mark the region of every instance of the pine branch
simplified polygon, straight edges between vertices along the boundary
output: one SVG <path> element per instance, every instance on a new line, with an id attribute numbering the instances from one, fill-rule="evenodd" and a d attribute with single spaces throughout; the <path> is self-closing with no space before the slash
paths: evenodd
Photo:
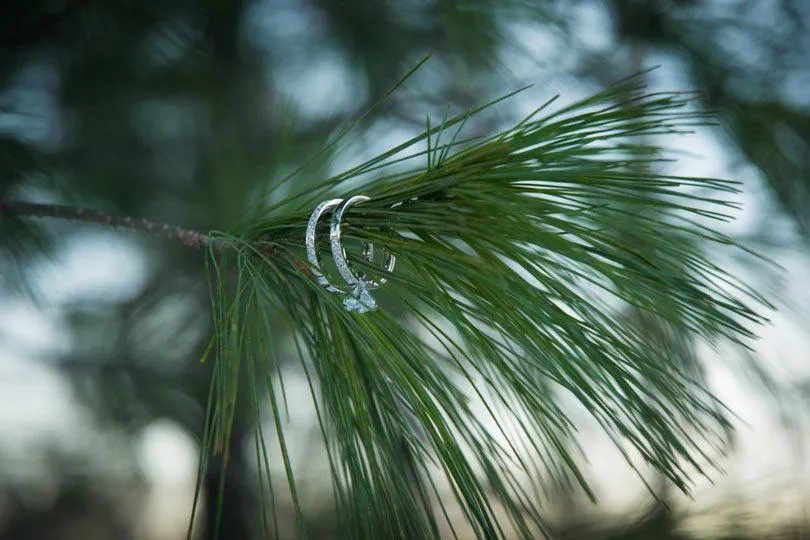
<path id="1" fill-rule="evenodd" d="M 539 537 L 548 530 L 541 508 L 557 487 L 579 487 L 595 498 L 578 460 L 577 427 L 565 403 L 573 397 L 643 479 L 642 467 L 650 466 L 687 494 L 698 476 L 710 477 L 725 449 L 732 426 L 727 409 L 709 391 L 706 378 L 673 355 L 668 335 L 685 344 L 732 342 L 747 347 L 770 305 L 715 262 L 719 248 L 735 245 L 710 224 L 730 219 L 738 187 L 734 181 L 669 174 L 660 165 L 668 156 L 651 141 L 712 123 L 710 116 L 689 106 L 694 95 L 647 92 L 637 76 L 551 113 L 550 100 L 516 125 L 488 137 L 458 137 L 467 120 L 485 107 L 446 118 L 423 133 L 294 195 L 280 192 L 311 174 L 305 167 L 271 185 L 228 231 L 199 232 L 67 206 L 0 201 L 0 214 L 76 220 L 132 230 L 204 250 L 210 283 L 213 334 L 206 352 L 215 362 L 199 472 L 205 471 L 214 452 L 227 452 L 237 411 L 246 411 L 253 419 L 263 507 L 271 508 L 261 524 L 266 535 L 278 525 L 275 506 L 278 488 L 269 453 L 279 455 L 302 537 L 306 535 L 293 447 L 287 443 L 286 354 L 279 354 L 281 343 L 295 350 L 322 433 L 337 514 L 348 537 L 359 538 L 434 538 L 442 520 L 456 533 L 447 509 L 460 509 L 476 538 Z M 344 223 L 343 238 L 357 246 L 365 240 L 396 255 L 398 265 L 379 292 L 381 309 L 367 315 L 347 311 L 341 299 L 307 276 L 303 238 L 309 214 L 319 201 L 361 193 L 370 199 Z M 266 396 L 277 448 L 265 445 L 262 393 Z M 628 319 L 627 312 L 641 313 L 666 332 L 662 338 Z M 355 254 L 351 263 L 375 280 L 380 269 Z"/>
<path id="2" fill-rule="evenodd" d="M 176 242 L 197 249 L 211 248 L 215 251 L 220 251 L 229 245 L 204 233 L 172 225 L 156 223 L 143 219 L 138 219 L 127 216 L 119 216 L 98 210 L 62 205 L 0 200 L 0 216 L 9 215 L 61 219 L 71 221 L 79 221 L 106 226 L 118 229 L 125 229 L 145 234 L 152 237 Z"/>
<path id="3" fill-rule="evenodd" d="M 674 336 L 683 344 L 732 342 L 747 347 L 770 304 L 715 263 L 720 248 L 735 244 L 710 224 L 730 219 L 737 182 L 668 174 L 661 164 L 670 157 L 652 141 L 712 124 L 711 116 L 689 105 L 696 96 L 674 92 L 648 93 L 639 76 L 553 112 L 550 100 L 513 127 L 487 137 L 458 137 L 467 120 L 485 107 L 446 118 L 415 137 L 292 196 L 282 191 L 311 174 L 304 168 L 269 187 L 273 191 L 243 212 L 240 222 L 219 237 L 235 246 L 209 265 L 215 275 L 230 271 L 233 285 L 212 281 L 213 333 L 210 350 L 217 363 L 201 468 L 229 439 L 238 396 L 248 394 L 258 441 L 264 441 L 259 393 L 266 393 L 289 493 L 302 524 L 292 453 L 286 442 L 284 377 L 277 342 L 291 338 L 308 384 L 329 460 L 335 505 L 347 535 L 356 538 L 434 537 L 441 519 L 453 530 L 445 503 L 461 508 L 476 538 L 539 538 L 546 529 L 541 505 L 558 487 L 580 487 L 595 498 L 579 462 L 576 426 L 560 396 L 572 397 L 591 416 L 645 483 L 642 466 L 650 466 L 687 494 L 698 476 L 710 477 L 725 450 L 731 426 L 727 409 L 711 394 L 702 373 L 677 360 L 665 337 Z M 341 300 L 296 269 L 304 256 L 301 237 L 310 211 L 321 201 L 360 193 L 370 198 L 345 224 L 343 239 L 382 246 L 396 256 L 398 265 L 379 292 L 381 309 L 367 316 L 347 312 Z M 267 449 L 256 447 L 269 505 L 277 491 Z M 627 312 L 640 312 L 667 332 L 661 339 L 627 318 Z M 272 237 L 278 256 L 270 260 L 245 240 Z M 355 255 L 352 263 L 376 280 L 380 268 Z M 276 513 L 262 524 L 270 532 Z M 412 459 L 402 460 L 403 445 Z"/>

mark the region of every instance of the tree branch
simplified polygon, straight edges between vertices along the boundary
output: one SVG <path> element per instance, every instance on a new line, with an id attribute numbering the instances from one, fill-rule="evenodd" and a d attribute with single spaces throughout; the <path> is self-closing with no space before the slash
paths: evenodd
<path id="1" fill-rule="evenodd" d="M 198 249 L 203 249 L 210 246 L 217 250 L 222 249 L 223 245 L 220 241 L 204 233 L 165 224 L 154 223 L 143 219 L 137 219 L 126 216 L 118 216 L 98 210 L 81 208 L 55 204 L 47 204 L 0 200 L 0 215 L 10 215 L 36 217 L 47 217 L 72 221 L 80 221 L 139 232 L 153 237 L 178 242 L 184 245 Z"/>

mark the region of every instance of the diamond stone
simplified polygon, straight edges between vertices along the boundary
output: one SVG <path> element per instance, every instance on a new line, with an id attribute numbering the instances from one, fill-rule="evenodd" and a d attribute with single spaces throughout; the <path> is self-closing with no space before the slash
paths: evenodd
<path id="1" fill-rule="evenodd" d="M 376 302 L 367 289 L 367 285 L 365 282 L 361 281 L 359 285 L 354 289 L 351 296 L 344 299 L 343 304 L 348 311 L 353 311 L 359 313 L 366 313 L 377 308 Z"/>

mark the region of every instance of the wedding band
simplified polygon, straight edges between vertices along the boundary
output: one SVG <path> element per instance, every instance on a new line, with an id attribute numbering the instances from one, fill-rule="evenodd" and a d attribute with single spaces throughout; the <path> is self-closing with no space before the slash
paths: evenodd
<path id="1" fill-rule="evenodd" d="M 320 270 L 321 266 L 320 258 L 315 244 L 316 240 L 316 231 L 318 222 L 321 216 L 339 205 L 344 199 L 333 199 L 320 203 L 313 211 L 308 222 L 306 232 L 306 247 L 307 257 L 311 265 L 313 266 L 312 271 L 317 282 L 324 287 L 327 291 L 335 293 L 345 293 L 347 292 L 333 285 L 329 281 Z"/>

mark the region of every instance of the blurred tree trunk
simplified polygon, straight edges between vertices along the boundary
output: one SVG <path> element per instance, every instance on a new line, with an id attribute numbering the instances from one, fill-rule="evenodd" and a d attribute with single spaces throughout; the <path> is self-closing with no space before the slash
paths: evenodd
<path id="1" fill-rule="evenodd" d="M 247 520 L 253 505 L 249 480 L 251 472 L 244 456 L 243 440 L 246 440 L 247 433 L 243 422 L 236 422 L 228 451 L 227 462 L 224 454 L 212 456 L 204 479 L 203 492 L 205 499 L 205 507 L 202 522 L 204 528 L 201 538 L 205 540 L 234 539 L 251 539 L 251 528 Z"/>

